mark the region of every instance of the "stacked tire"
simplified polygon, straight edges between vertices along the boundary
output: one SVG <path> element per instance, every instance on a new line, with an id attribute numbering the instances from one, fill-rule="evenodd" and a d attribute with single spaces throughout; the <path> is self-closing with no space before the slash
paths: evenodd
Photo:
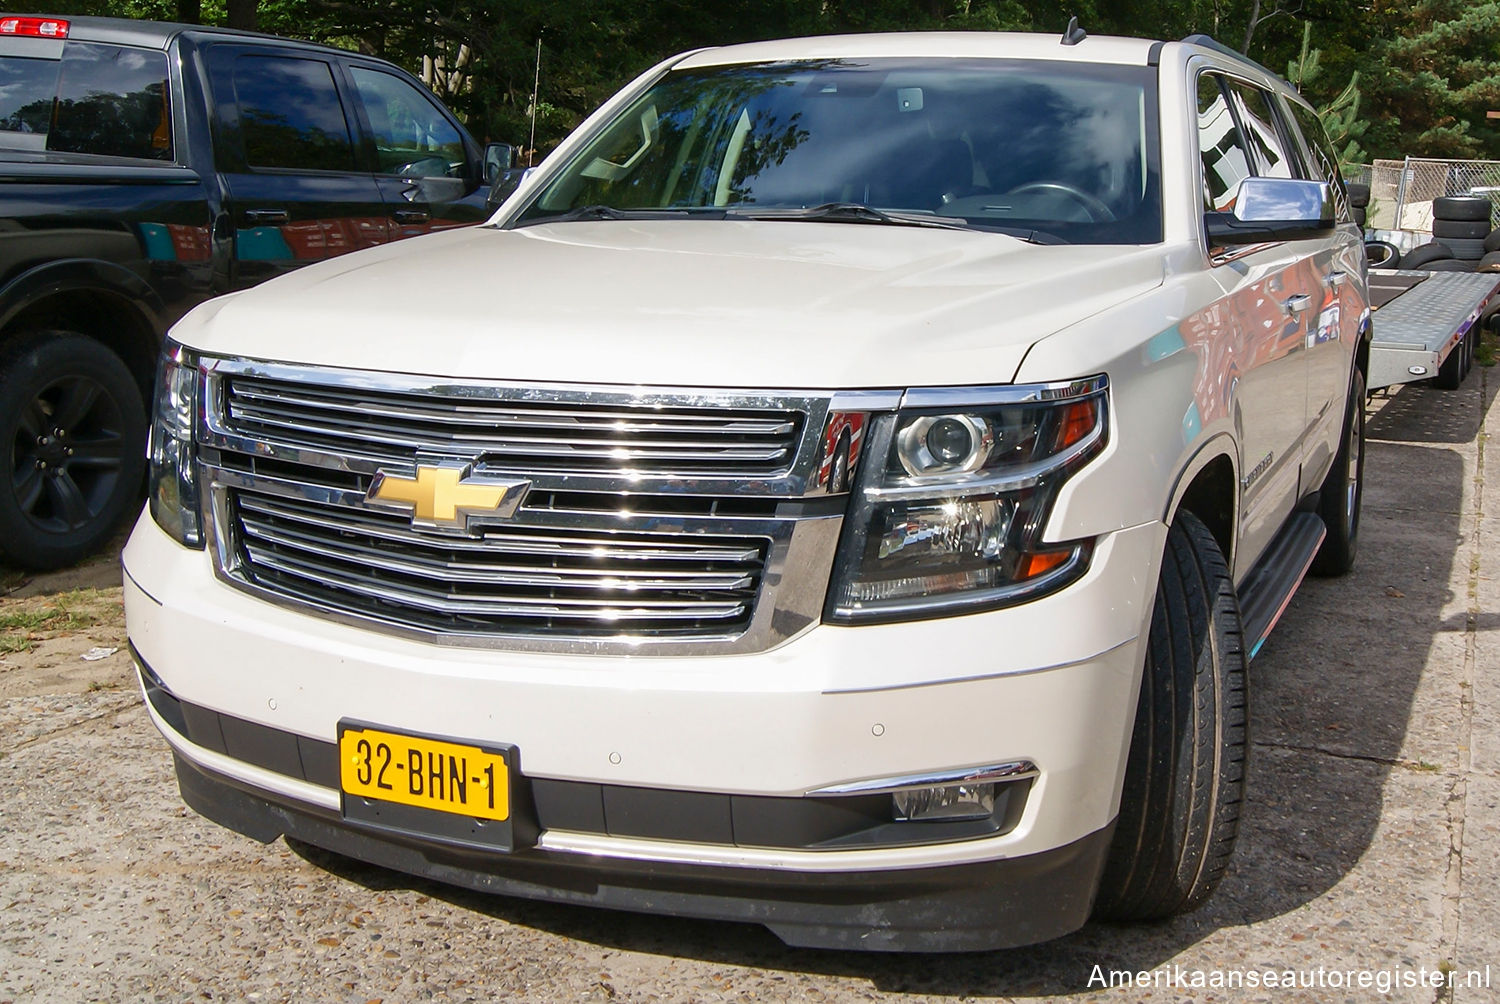
<path id="1" fill-rule="evenodd" d="M 1475 271 L 1488 272 L 1500 272 L 1500 229 L 1496 229 L 1490 233 L 1483 243 L 1484 255 L 1480 260 Z"/>
<path id="2" fill-rule="evenodd" d="M 1491 221 L 1493 207 L 1488 199 L 1470 196 L 1436 198 L 1433 203 L 1433 238 L 1449 250 L 1451 258 L 1430 263 L 1427 267 L 1432 270 L 1449 271 L 1474 271 L 1487 252 L 1486 243 L 1492 234 Z"/>
<path id="3" fill-rule="evenodd" d="M 1367 184 L 1359 183 L 1348 183 L 1347 188 L 1353 219 L 1362 229 L 1366 227 L 1367 210 L 1371 196 L 1370 188 Z"/>

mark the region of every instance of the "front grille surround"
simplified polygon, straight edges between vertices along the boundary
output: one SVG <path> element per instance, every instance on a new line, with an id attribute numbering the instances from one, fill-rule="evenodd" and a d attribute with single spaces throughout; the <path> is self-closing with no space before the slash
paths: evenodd
<path id="1" fill-rule="evenodd" d="M 827 495 L 817 480 L 823 433 L 835 396 L 744 391 L 680 391 L 630 388 L 528 387 L 492 382 L 461 384 L 429 378 L 211 359 L 204 364 L 199 460 L 208 542 L 219 578 L 239 589 L 328 620 L 420 638 L 430 643 L 522 651 L 651 655 L 738 654 L 771 649 L 819 623 L 846 497 Z M 466 445 L 477 445 L 472 414 L 529 414 L 511 401 L 538 405 L 550 423 L 562 415 L 624 415 L 627 429 L 651 428 L 664 410 L 732 439 L 747 431 L 797 435 L 780 443 L 774 470 L 759 459 L 738 468 L 735 450 L 694 460 L 701 473 L 670 467 L 612 470 L 572 453 L 533 464 L 501 446 L 465 455 L 449 439 L 430 445 L 425 437 L 446 401 L 481 401 L 462 415 Z M 367 506 L 364 496 L 376 471 L 415 471 L 418 460 L 455 454 L 475 460 L 475 470 L 529 478 L 533 488 L 512 518 L 484 524 L 469 535 L 423 531 L 403 516 Z M 295 387 L 294 400 L 347 407 L 363 399 L 385 428 L 377 435 L 327 437 L 325 424 L 304 435 L 291 412 L 257 402 L 251 410 L 231 398 L 248 387 Z M 416 435 L 403 433 L 399 402 L 417 401 Z M 712 410 L 721 403 L 727 420 L 715 424 Z M 429 401 L 424 387 L 443 389 Z"/>
<path id="2" fill-rule="evenodd" d="M 487 467 L 527 476 L 539 488 L 729 496 L 741 494 L 794 498 L 819 494 L 820 435 L 834 399 L 830 393 L 542 385 L 495 381 L 458 382 L 441 378 L 235 360 L 214 360 L 207 365 L 201 442 L 208 447 L 355 473 L 412 465 L 422 456 L 483 456 Z M 495 436 L 476 432 L 476 416 L 560 412 L 581 416 L 639 413 L 641 427 L 666 414 L 700 429 L 714 426 L 713 415 L 721 415 L 717 446 L 696 435 L 679 457 L 633 456 L 629 437 L 609 449 L 618 456 L 598 457 L 591 452 L 571 463 L 565 454 L 545 455 L 533 444 L 517 449 Z M 358 399 L 374 399 L 371 410 L 381 421 L 366 428 L 355 421 L 330 433 L 325 411 L 315 406 L 301 415 L 289 404 L 268 421 L 268 408 L 246 410 L 234 388 L 288 388 L 307 400 L 336 402 L 342 409 Z M 426 436 L 394 427 L 389 409 L 411 402 L 445 402 L 465 419 L 452 424 L 432 418 L 442 410 L 426 404 L 420 427 Z M 755 456 L 711 459 L 716 448 L 750 450 Z M 780 433 L 746 433 L 746 428 L 787 430 Z M 454 425 L 466 434 L 451 435 Z"/>

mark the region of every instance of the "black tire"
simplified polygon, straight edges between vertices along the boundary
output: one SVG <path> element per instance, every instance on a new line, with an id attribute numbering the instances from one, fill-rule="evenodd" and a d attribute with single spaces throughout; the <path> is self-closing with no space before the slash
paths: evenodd
<path id="1" fill-rule="evenodd" d="M 1486 253 L 1500 252 L 1500 229 L 1495 229 L 1490 232 L 1483 242 L 1483 246 Z"/>
<path id="2" fill-rule="evenodd" d="M 1479 221 L 1460 221 L 1437 219 L 1433 223 L 1432 232 L 1435 238 L 1446 241 L 1451 238 L 1457 238 L 1463 240 L 1477 240 L 1481 242 L 1490 234 L 1489 220 Z"/>
<path id="3" fill-rule="evenodd" d="M 1246 661 L 1237 601 L 1227 564 L 1212 534 L 1192 513 L 1181 511 L 1170 526 L 1153 611 L 1144 670 L 1117 824 L 1094 912 L 1102 918 L 1124 920 L 1159 919 L 1194 909 L 1210 895 L 1228 864 L 1236 838 L 1243 794 L 1247 746 Z"/>
<path id="4" fill-rule="evenodd" d="M 1445 390 L 1455 390 L 1461 385 L 1466 371 L 1465 364 L 1466 346 L 1461 343 L 1452 349 L 1441 365 L 1438 372 L 1432 379 L 1433 386 Z"/>
<path id="5" fill-rule="evenodd" d="M 1405 269 L 1420 268 L 1432 262 L 1453 258 L 1451 251 L 1445 244 L 1435 241 L 1420 245 L 1403 255 L 1400 261 L 1400 268 Z"/>
<path id="6" fill-rule="evenodd" d="M 56 568 L 79 561 L 103 544 L 139 502 L 145 463 L 146 419 L 139 388 L 123 362 L 99 342 L 67 331 L 46 331 L 27 336 L 0 355 L 0 547 L 16 565 L 38 570 Z"/>
<path id="7" fill-rule="evenodd" d="M 1313 574 L 1326 577 L 1345 575 L 1352 569 L 1357 553 L 1361 509 L 1365 450 L 1365 414 L 1366 394 L 1363 374 L 1356 368 L 1351 377 L 1343 431 L 1335 459 L 1320 488 L 1318 513 L 1326 528 L 1326 536 L 1310 567 Z"/>
<path id="8" fill-rule="evenodd" d="M 1494 208 L 1488 199 L 1470 196 L 1437 197 L 1431 204 L 1434 220 L 1489 222 Z"/>
<path id="9" fill-rule="evenodd" d="M 1480 198 L 1476 195 L 1444 195 L 1433 200 L 1433 219 L 1463 219 L 1463 221 L 1479 221 L 1490 222 L 1490 215 L 1495 211 L 1488 198 Z"/>
<path id="10" fill-rule="evenodd" d="M 1444 238 L 1443 242 L 1451 251 L 1454 258 L 1459 260 L 1476 261 L 1484 256 L 1483 239 Z"/>
<path id="11" fill-rule="evenodd" d="M 1371 195 L 1370 188 L 1367 184 L 1359 183 L 1348 183 L 1346 187 L 1350 204 L 1353 208 L 1367 208 Z"/>
<path id="12" fill-rule="evenodd" d="M 1500 272 L 1500 251 L 1496 251 L 1485 254 L 1476 265 L 1476 271 L 1491 272 Z"/>
<path id="13" fill-rule="evenodd" d="M 1360 227 L 1363 228 L 1366 226 L 1367 218 L 1367 213 L 1365 208 L 1361 207 L 1354 207 L 1351 211 L 1353 221 Z"/>
<path id="14" fill-rule="evenodd" d="M 1395 268 L 1397 263 L 1400 259 L 1400 252 L 1398 247 L 1390 242 L 1374 240 L 1365 242 L 1365 247 L 1369 268 Z"/>
<path id="15" fill-rule="evenodd" d="M 1434 272 L 1475 272 L 1478 262 L 1473 260 L 1454 258 L 1429 262 L 1419 267 L 1423 270 Z"/>

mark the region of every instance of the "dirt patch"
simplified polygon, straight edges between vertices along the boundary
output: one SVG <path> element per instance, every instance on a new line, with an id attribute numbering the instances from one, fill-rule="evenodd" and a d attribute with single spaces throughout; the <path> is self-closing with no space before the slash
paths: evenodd
<path id="1" fill-rule="evenodd" d="M 71 568 L 49 573 L 30 573 L 0 565 L 0 698 L 28 697 L 123 689 L 131 685 L 131 668 L 127 649 L 120 580 L 119 551 L 124 542 L 124 535 L 94 558 Z"/>

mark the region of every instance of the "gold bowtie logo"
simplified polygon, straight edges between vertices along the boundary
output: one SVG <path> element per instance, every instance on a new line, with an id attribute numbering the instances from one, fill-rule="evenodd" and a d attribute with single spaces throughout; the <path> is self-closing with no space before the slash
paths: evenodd
<path id="1" fill-rule="evenodd" d="M 530 481 L 473 474 L 471 462 L 442 462 L 437 464 L 418 464 L 414 478 L 382 470 L 377 473 L 365 497 L 369 504 L 409 512 L 413 526 L 467 532 L 473 519 L 505 519 L 516 513 L 530 486 Z"/>

